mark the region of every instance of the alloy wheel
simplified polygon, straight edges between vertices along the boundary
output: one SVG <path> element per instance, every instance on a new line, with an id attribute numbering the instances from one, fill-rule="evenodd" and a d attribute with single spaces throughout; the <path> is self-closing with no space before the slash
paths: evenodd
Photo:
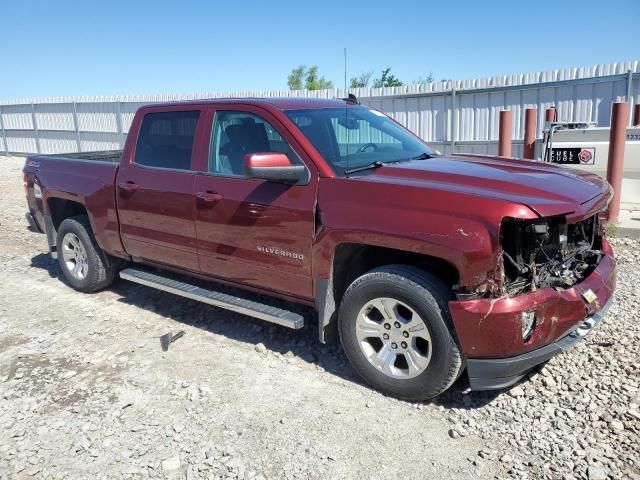
<path id="1" fill-rule="evenodd" d="M 63 237 L 62 248 L 62 254 L 65 265 L 68 271 L 75 279 L 80 280 L 84 279 L 88 272 L 88 262 L 87 253 L 78 236 L 73 233 L 68 233 Z"/>
<path id="2" fill-rule="evenodd" d="M 356 323 L 356 334 L 360 348 L 372 366 L 389 377 L 397 379 L 408 379 L 420 375 L 429 365 L 432 353 L 432 341 L 426 324 L 415 310 L 406 304 L 396 299 L 380 297 L 367 302 L 360 311 Z"/>

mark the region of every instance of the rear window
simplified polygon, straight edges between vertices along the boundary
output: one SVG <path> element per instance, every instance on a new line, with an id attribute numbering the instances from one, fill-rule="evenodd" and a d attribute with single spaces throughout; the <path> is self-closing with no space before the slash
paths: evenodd
<path id="1" fill-rule="evenodd" d="M 135 163 L 152 167 L 185 170 L 189 170 L 191 166 L 191 159 L 196 129 L 200 111 L 179 111 L 177 112 L 166 112 L 150 113 L 144 116 L 139 134 L 135 152 Z"/>

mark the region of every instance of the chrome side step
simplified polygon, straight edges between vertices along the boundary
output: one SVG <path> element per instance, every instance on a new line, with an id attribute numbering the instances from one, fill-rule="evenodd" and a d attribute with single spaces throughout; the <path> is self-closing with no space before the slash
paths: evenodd
<path id="1" fill-rule="evenodd" d="M 209 290 L 193 285 L 171 279 L 145 271 L 132 268 L 127 268 L 119 273 L 121 278 L 127 280 L 174 294 L 242 314 L 264 320 L 293 329 L 303 328 L 304 320 L 302 316 L 293 312 L 223 293 Z"/>

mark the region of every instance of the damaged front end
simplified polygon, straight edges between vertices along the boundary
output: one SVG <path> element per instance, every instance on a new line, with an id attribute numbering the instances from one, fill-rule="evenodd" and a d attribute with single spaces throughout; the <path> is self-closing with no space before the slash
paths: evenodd
<path id="1" fill-rule="evenodd" d="M 597 214 L 570 224 L 561 216 L 530 220 L 507 218 L 502 222 L 500 235 L 501 249 L 497 258 L 493 289 L 486 289 L 484 295 L 450 302 L 450 310 L 457 336 L 467 359 L 467 372 L 471 389 L 478 390 L 504 388 L 520 380 L 530 369 L 569 348 L 591 331 L 604 317 L 612 302 L 616 283 L 616 263 L 611 246 L 603 235 L 603 230 Z"/>
<path id="2" fill-rule="evenodd" d="M 542 219 L 526 220 L 506 218 L 501 225 L 502 265 L 501 294 L 508 296 L 512 296 L 527 292 L 533 292 L 541 288 L 549 287 L 560 289 L 572 287 L 590 274 L 596 267 L 602 257 L 602 233 L 598 214 L 573 224 L 568 224 L 563 216 Z"/>
<path id="3" fill-rule="evenodd" d="M 569 222 L 563 215 L 536 219 L 504 218 L 500 226 L 499 249 L 496 253 L 494 270 L 490 271 L 483 283 L 472 291 L 459 293 L 457 300 L 448 303 L 456 334 L 467 360 L 467 370 L 470 386 L 475 390 L 502 388 L 518 381 L 532 368 L 568 348 L 589 332 L 601 321 L 612 302 L 616 283 L 616 263 L 611 245 L 607 242 L 599 216 L 595 215 Z"/>

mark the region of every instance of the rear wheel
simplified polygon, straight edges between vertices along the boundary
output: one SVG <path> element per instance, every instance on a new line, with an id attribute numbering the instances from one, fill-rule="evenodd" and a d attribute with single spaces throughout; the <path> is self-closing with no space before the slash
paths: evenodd
<path id="1" fill-rule="evenodd" d="M 88 217 L 83 215 L 65 219 L 60 225 L 57 232 L 57 248 L 59 265 L 67 282 L 76 290 L 89 293 L 105 288 L 113 282 L 116 272 L 114 265 L 109 258 L 99 247 L 92 232 Z"/>
<path id="2" fill-rule="evenodd" d="M 340 337 L 347 356 L 355 369 L 368 383 L 386 394 L 406 400 L 422 400 L 434 397 L 446 390 L 459 376 L 463 365 L 462 356 L 455 340 L 448 310 L 448 301 L 452 298 L 452 292 L 436 277 L 415 267 L 402 265 L 391 265 L 372 270 L 354 281 L 344 295 L 339 311 Z"/>

